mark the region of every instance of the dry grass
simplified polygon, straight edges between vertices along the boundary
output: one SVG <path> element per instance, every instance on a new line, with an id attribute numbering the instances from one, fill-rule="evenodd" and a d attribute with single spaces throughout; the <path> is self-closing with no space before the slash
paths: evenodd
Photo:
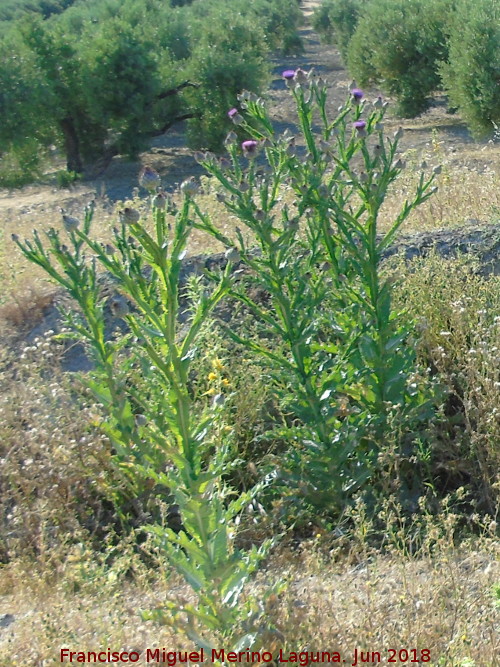
<path id="1" fill-rule="evenodd" d="M 384 206 L 381 219 L 382 228 L 389 226 L 405 199 L 413 192 L 420 174 L 420 166 L 423 160 L 431 167 L 442 165 L 442 173 L 437 177 L 436 184 L 439 189 L 436 195 L 412 212 L 403 228 L 403 232 L 409 233 L 421 231 L 429 231 L 449 227 L 459 227 L 468 221 L 473 220 L 477 223 L 490 223 L 499 217 L 500 209 L 500 190 L 498 186 L 498 172 L 500 165 L 497 148 L 493 146 L 484 151 L 476 150 L 477 163 L 457 163 L 455 153 L 446 150 L 436 134 L 423 151 L 407 150 L 404 156 L 408 166 L 396 183 Z"/>
<path id="2" fill-rule="evenodd" d="M 268 581 L 285 578 L 289 586 L 270 613 L 283 636 L 279 639 L 270 637 L 262 649 L 292 651 L 339 651 L 346 660 L 353 655 L 354 648 L 365 651 L 380 651 L 383 658 L 379 664 L 388 664 L 389 648 L 430 649 L 431 665 L 454 667 L 494 667 L 498 665 L 500 608 L 495 607 L 492 588 L 500 576 L 500 553 L 498 543 L 485 539 L 458 550 L 447 549 L 443 540 L 433 554 L 410 559 L 395 553 L 384 556 L 368 553 L 356 565 L 331 561 L 317 543 L 304 544 L 300 553 L 293 554 L 285 547 L 258 577 L 255 588 L 264 590 Z M 2 577 L 4 591 L 2 609 L 15 615 L 15 622 L 0 635 L 0 660 L 3 667 L 50 666 L 59 664 L 59 649 L 64 646 L 74 650 L 135 650 L 145 652 L 146 648 L 166 647 L 170 650 L 195 650 L 190 642 L 161 627 L 140 620 L 138 610 L 160 606 L 165 599 L 184 599 L 190 595 L 179 582 L 160 573 L 151 578 L 131 555 L 118 561 L 111 570 L 101 570 L 93 555 L 80 548 L 73 548 L 57 576 L 49 580 L 36 578 L 19 562 L 5 568 Z M 127 568 L 135 569 L 136 580 L 132 583 L 123 575 Z"/>

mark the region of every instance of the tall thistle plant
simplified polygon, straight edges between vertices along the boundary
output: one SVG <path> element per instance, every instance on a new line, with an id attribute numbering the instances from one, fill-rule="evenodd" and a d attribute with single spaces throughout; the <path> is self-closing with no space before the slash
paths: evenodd
<path id="1" fill-rule="evenodd" d="M 182 185 L 183 199 L 178 211 L 161 192 L 153 194 L 160 180 L 155 172 L 145 169 L 141 183 L 151 190 L 151 223 L 143 220 L 138 210 L 126 207 L 120 214 L 120 225 L 113 230 L 113 244 L 102 245 L 91 237 L 93 207 L 86 208 L 84 222 L 64 214 L 64 232 L 50 228 L 45 241 L 35 232 L 34 239 L 22 242 L 14 236 L 15 242 L 28 260 L 40 266 L 75 299 L 82 315 L 65 314 L 75 337 L 86 342 L 97 367 L 89 386 L 106 413 L 102 425 L 116 453 L 114 457 L 123 479 L 122 495 L 136 496 L 145 488 L 155 489 L 158 497 L 179 508 L 181 530 L 157 523 L 148 527 L 155 542 L 196 594 L 194 603 L 167 602 L 163 608 L 142 614 L 184 631 L 199 647 L 247 648 L 257 644 L 269 592 L 259 598 L 244 593 L 245 584 L 271 546 L 270 540 L 248 550 L 238 549 L 235 544 L 239 515 L 252 501 L 258 487 L 238 496 L 223 482 L 232 466 L 228 447 L 222 442 L 212 451 L 206 443 L 223 398 L 219 395 L 201 411 L 195 411 L 189 371 L 197 351 L 198 333 L 216 305 L 230 289 L 232 281 L 230 267 L 215 277 L 212 288 L 193 289 L 197 294 L 186 321 L 186 303 L 181 303 L 182 261 L 192 227 L 191 214 L 196 187 L 191 180 Z M 107 328 L 108 306 L 115 321 L 125 321 L 129 332 L 114 339 Z M 107 300 L 102 297 L 104 285 L 113 285 L 114 294 Z"/>
<path id="2" fill-rule="evenodd" d="M 218 197 L 230 214 L 237 217 L 249 234 L 237 228 L 233 239 L 222 233 L 208 214 L 195 204 L 197 226 L 225 245 L 228 260 L 245 264 L 250 270 L 250 279 L 269 294 L 271 307 L 265 308 L 250 297 L 247 289 L 233 286 L 230 292 L 252 311 L 264 330 L 262 341 L 280 340 L 286 352 L 282 353 L 262 342 L 228 331 L 231 335 L 266 358 L 274 370 L 274 377 L 283 399 L 302 425 L 287 429 L 285 435 L 295 443 L 281 469 L 288 485 L 290 480 L 312 506 L 337 514 L 346 498 L 369 479 L 384 441 L 397 419 L 411 429 L 410 416 L 423 410 L 426 401 L 411 379 L 415 369 L 414 352 L 404 343 L 410 334 L 404 319 L 391 308 L 391 283 L 381 275 L 381 257 L 412 210 L 432 196 L 435 173 L 421 173 L 415 192 L 404 204 L 388 230 L 380 234 L 378 217 L 390 186 L 404 167 L 397 154 L 402 131 L 385 138 L 383 124 L 386 105 L 380 98 L 367 104 L 362 91 L 354 87 L 345 103 L 332 118 L 323 80 L 299 69 L 282 73 L 297 106 L 301 141 L 288 133 L 276 137 L 262 98 L 244 92 L 239 98 L 241 108 L 228 111 L 239 133 L 231 132 L 226 141 L 229 158 L 217 159 L 209 153 L 198 157 L 218 185 Z M 294 191 L 294 205 L 284 206 L 280 203 L 286 189 Z M 319 120 L 320 131 L 313 130 L 313 118 Z"/>

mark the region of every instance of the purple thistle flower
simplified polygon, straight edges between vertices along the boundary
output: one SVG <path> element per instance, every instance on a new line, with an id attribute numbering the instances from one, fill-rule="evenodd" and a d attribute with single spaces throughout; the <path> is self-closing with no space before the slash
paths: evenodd
<path id="1" fill-rule="evenodd" d="M 235 125 L 240 125 L 244 120 L 236 108 L 233 108 L 228 111 L 228 116 L 232 121 Z"/>
<path id="2" fill-rule="evenodd" d="M 241 144 L 244 155 L 248 158 L 251 159 L 255 157 L 257 153 L 258 141 L 254 140 L 246 140 Z"/>
<path id="3" fill-rule="evenodd" d="M 366 127 L 366 122 L 363 120 L 358 120 L 353 123 L 353 127 L 357 130 L 358 134 L 358 135 L 363 137 L 367 136 Z"/>
<path id="4" fill-rule="evenodd" d="M 296 73 L 295 70 L 285 70 L 282 74 L 288 88 L 292 88 L 294 86 L 295 82 L 295 77 Z"/>
<path id="5" fill-rule="evenodd" d="M 357 104 L 361 101 L 364 96 L 364 94 L 362 90 L 358 88 L 355 88 L 351 90 L 351 94 L 353 99 L 353 102 Z"/>

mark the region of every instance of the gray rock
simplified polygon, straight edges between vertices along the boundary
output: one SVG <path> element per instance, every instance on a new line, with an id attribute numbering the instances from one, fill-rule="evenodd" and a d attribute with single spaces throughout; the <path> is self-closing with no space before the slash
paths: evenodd
<path id="1" fill-rule="evenodd" d="M 15 618 L 14 615 L 10 614 L 6 613 L 8 614 L 4 614 L 0 615 L 0 628 L 6 628 L 10 626 L 11 624 L 15 622 Z"/>

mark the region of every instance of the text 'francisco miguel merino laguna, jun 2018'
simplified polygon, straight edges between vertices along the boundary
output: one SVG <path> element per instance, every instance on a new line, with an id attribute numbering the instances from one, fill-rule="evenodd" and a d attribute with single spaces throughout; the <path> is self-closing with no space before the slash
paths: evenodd
<path id="1" fill-rule="evenodd" d="M 429 649 L 404 648 L 400 649 L 388 648 L 376 651 L 355 649 L 341 654 L 339 651 L 285 651 L 281 649 L 272 653 L 268 651 L 254 651 L 246 650 L 237 652 L 218 649 L 191 651 L 171 651 L 164 648 L 149 648 L 142 651 L 113 651 L 109 649 L 97 651 L 73 651 L 67 648 L 61 648 L 60 653 L 60 663 L 77 663 L 138 664 L 145 665 L 154 663 L 174 667 L 181 665 L 202 663 L 215 664 L 229 663 L 250 664 L 275 662 L 304 667 L 314 663 L 341 663 L 355 667 L 362 664 L 380 664 L 383 658 L 388 662 L 401 664 L 409 662 L 428 663 L 431 658 Z"/>

